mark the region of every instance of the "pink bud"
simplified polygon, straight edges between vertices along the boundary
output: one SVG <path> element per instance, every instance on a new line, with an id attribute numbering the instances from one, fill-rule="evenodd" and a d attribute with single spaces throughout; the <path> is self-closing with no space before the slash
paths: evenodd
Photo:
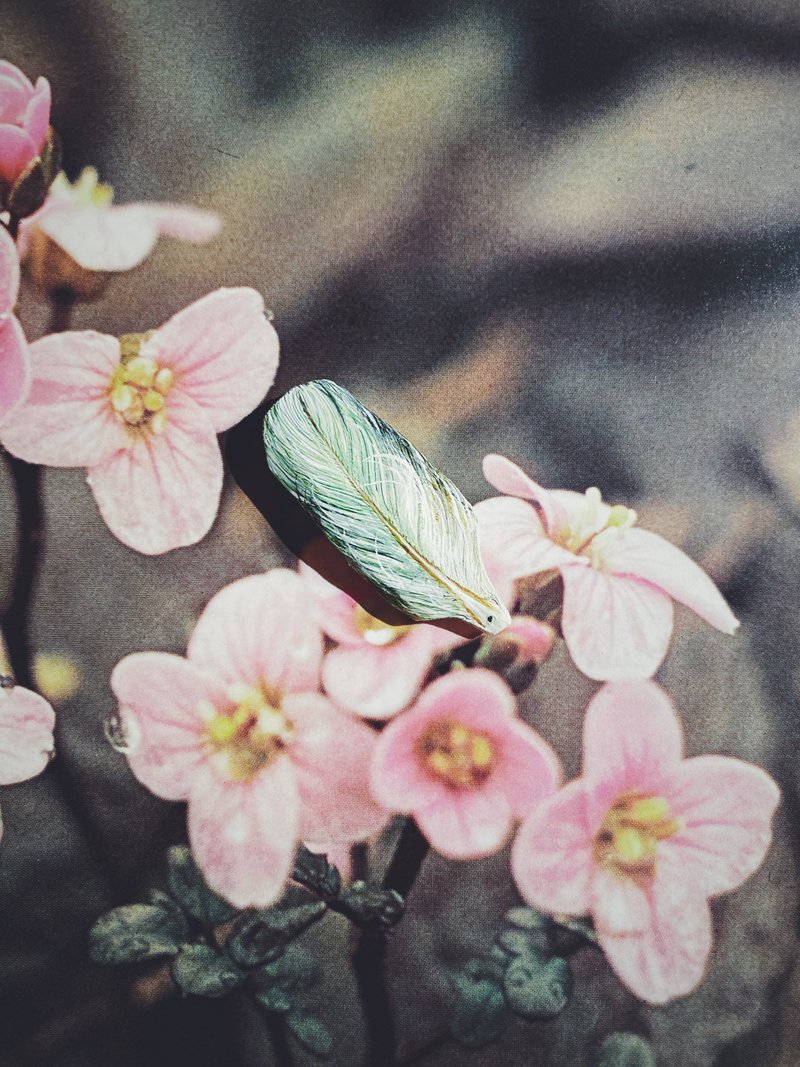
<path id="1" fill-rule="evenodd" d="M 51 93 L 47 79 L 40 77 L 34 86 L 13 64 L 0 60 L 0 181 L 12 186 L 32 161 L 41 155 L 50 125 Z"/>

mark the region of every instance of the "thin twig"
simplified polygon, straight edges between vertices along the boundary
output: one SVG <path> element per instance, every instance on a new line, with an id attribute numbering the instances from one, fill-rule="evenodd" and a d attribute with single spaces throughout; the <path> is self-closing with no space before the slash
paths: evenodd
<path id="1" fill-rule="evenodd" d="M 363 930 L 353 957 L 353 965 L 367 1025 L 368 1049 L 368 1061 L 371 1067 L 392 1067 L 396 1062 L 396 1035 L 392 1010 L 385 979 L 386 932 L 382 930 Z M 405 898 L 409 893 L 420 870 L 429 847 L 412 818 L 406 818 L 397 845 L 382 882 L 382 889 L 395 891 Z"/>

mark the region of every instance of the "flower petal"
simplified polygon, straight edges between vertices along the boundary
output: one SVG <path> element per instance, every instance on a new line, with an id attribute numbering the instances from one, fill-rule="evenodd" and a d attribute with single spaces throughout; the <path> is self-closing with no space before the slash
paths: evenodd
<path id="1" fill-rule="evenodd" d="M 217 514 L 223 478 L 222 460 L 215 433 L 204 412 L 188 397 L 175 391 L 170 393 L 167 404 L 167 426 L 162 434 L 155 436 L 145 430 L 132 433 L 130 445 L 89 470 L 88 479 L 100 511 L 111 532 L 123 543 L 144 554 L 153 555 L 198 542 L 207 534 Z"/>
<path id="2" fill-rule="evenodd" d="M 540 509 L 544 518 L 547 533 L 552 534 L 566 524 L 565 516 L 550 492 L 529 478 L 519 466 L 503 456 L 496 454 L 488 454 L 483 461 L 483 471 L 485 479 L 503 494 L 533 501 Z"/>
<path id="3" fill-rule="evenodd" d="M 682 758 L 683 741 L 681 723 L 667 694 L 653 681 L 609 683 L 602 687 L 589 703 L 584 721 L 582 775 L 591 782 L 607 784 L 613 800 L 626 791 L 635 790 L 656 793 L 668 787 Z"/>
<path id="4" fill-rule="evenodd" d="M 294 771 L 288 757 L 280 756 L 248 782 L 219 779 L 209 766 L 205 765 L 194 782 L 189 800 L 188 827 L 191 848 L 209 886 L 237 907 L 268 907 L 281 896 L 292 870 L 298 837 L 300 806 Z"/>
<path id="5" fill-rule="evenodd" d="M 182 204 L 165 202 L 134 205 L 141 211 L 146 212 L 154 222 L 160 235 L 172 237 L 194 243 L 204 243 L 212 239 L 220 232 L 222 221 L 219 215 L 213 212 Z"/>
<path id="6" fill-rule="evenodd" d="M 640 933 L 648 929 L 651 921 L 649 893 L 632 879 L 601 868 L 596 870 L 592 881 L 591 898 L 592 915 L 596 929 L 604 934 L 615 935 Z"/>
<path id="7" fill-rule="evenodd" d="M 430 775 L 419 756 L 418 743 L 430 718 L 425 708 L 421 713 L 415 708 L 395 718 L 378 736 L 372 759 L 369 775 L 371 793 L 375 800 L 389 812 L 407 813 L 439 800 L 447 792 L 447 786 Z"/>
<path id="8" fill-rule="evenodd" d="M 511 832 L 513 818 L 510 801 L 501 787 L 491 777 L 480 788 L 445 789 L 433 803 L 414 809 L 414 817 L 422 833 L 427 837 L 431 846 L 447 858 L 460 860 L 478 858 L 492 854 L 502 847 Z"/>
<path id="9" fill-rule="evenodd" d="M 329 652 L 323 661 L 322 676 L 326 692 L 341 706 L 364 717 L 382 720 L 390 718 L 409 705 L 419 691 L 430 669 L 435 650 L 428 635 L 422 631 L 433 628 L 419 625 L 390 645 L 381 647 L 362 642 L 356 647 L 340 647 Z"/>
<path id="10" fill-rule="evenodd" d="M 349 646 L 357 646 L 363 644 L 363 635 L 356 625 L 357 602 L 345 592 L 326 580 L 312 567 L 300 561 L 297 572 L 306 586 L 308 595 L 312 599 L 315 615 L 322 631 L 335 642 Z"/>
<path id="11" fill-rule="evenodd" d="M 614 680 L 652 677 L 666 655 L 672 631 L 673 621 L 672 602 L 667 594 L 638 580 L 601 572 L 592 567 L 560 567 L 564 585 L 562 631 L 572 659 L 581 672 L 596 680 Z"/>
<path id="12" fill-rule="evenodd" d="M 0 690 L 0 785 L 9 785 L 29 779 L 41 773 L 48 764 L 53 748 L 53 734 L 55 715 L 52 707 L 41 695 L 19 686 Z"/>
<path id="13" fill-rule="evenodd" d="M 13 184 L 27 166 L 38 154 L 38 148 L 29 134 L 18 126 L 12 125 L 0 124 L 0 179 Z"/>
<path id="14" fill-rule="evenodd" d="M 481 502 L 475 505 L 481 554 L 488 573 L 506 604 L 514 603 L 513 583 L 516 579 L 550 570 L 567 564 L 584 565 L 589 561 L 553 543 L 545 533 L 535 509 L 527 502 L 511 497 L 496 497 Z"/>
<path id="15" fill-rule="evenodd" d="M 13 311 L 18 296 L 20 281 L 20 270 L 18 254 L 14 242 L 5 227 L 0 227 L 0 314 Z"/>
<path id="16" fill-rule="evenodd" d="M 561 764 L 555 752 L 535 730 L 523 722 L 515 720 L 509 721 L 505 720 L 501 728 L 494 731 L 493 740 L 496 748 L 495 763 L 492 776 L 502 788 L 510 802 L 513 815 L 517 818 L 524 818 L 540 803 L 555 792 L 561 780 L 562 774 Z"/>
<path id="17" fill-rule="evenodd" d="M 214 680 L 182 657 L 160 652 L 130 654 L 117 664 L 111 676 L 111 686 L 119 703 L 122 722 L 130 741 L 126 755 L 134 775 L 152 792 L 166 799 L 175 800 L 185 799 L 206 758 L 202 745 L 204 719 L 198 708 L 207 700 L 216 706 L 223 705 L 224 695 Z"/>
<path id="18" fill-rule="evenodd" d="M 186 393 L 206 411 L 218 433 L 238 422 L 257 407 L 273 383 L 278 363 L 279 344 L 276 332 L 265 316 L 263 299 L 255 290 L 248 288 L 218 289 L 179 312 L 160 328 L 141 351 L 174 370 L 176 377 L 175 387 Z"/>
<path id="19" fill-rule="evenodd" d="M 85 269 L 97 272 L 125 272 L 139 265 L 152 252 L 158 237 L 158 230 L 154 220 L 138 211 L 135 205 L 121 206 L 108 206 L 86 205 L 67 199 L 53 205 L 36 217 L 36 226 Z"/>
<path id="20" fill-rule="evenodd" d="M 24 73 L 17 67 L 9 61 L 5 60 L 0 60 L 0 78 L 6 79 L 18 90 L 23 90 L 28 96 L 33 90 L 33 85 Z"/>
<path id="21" fill-rule="evenodd" d="M 381 829 L 387 820 L 386 812 L 373 801 L 369 791 L 368 772 L 377 737 L 371 728 L 339 711 L 324 697 L 314 694 L 289 695 L 283 702 L 283 710 L 296 729 L 289 748 L 289 755 L 295 770 L 301 801 L 301 838 L 334 844 L 364 840 Z"/>
<path id="22" fill-rule="evenodd" d="M 604 567 L 614 573 L 634 576 L 653 584 L 694 611 L 709 624 L 730 635 L 740 625 L 714 583 L 704 571 L 681 550 L 657 534 L 637 528 L 631 528 L 621 533 L 603 552 Z"/>
<path id="23" fill-rule="evenodd" d="M 90 466 L 101 462 L 129 444 L 129 434 L 112 410 L 109 399 L 111 377 L 119 363 L 120 353 L 118 340 L 93 331 L 84 331 L 49 335 L 28 346 L 32 378 L 30 390 L 24 407 L 12 416 L 3 428 L 3 443 L 11 453 L 29 462 L 61 467 Z"/>
<path id="24" fill-rule="evenodd" d="M 651 925 L 642 933 L 612 936 L 599 929 L 598 938 L 610 964 L 621 980 L 636 996 L 651 1004 L 660 1005 L 692 991 L 703 978 L 712 942 L 711 916 L 706 899 L 674 886 L 667 887 L 655 882 L 650 892 Z"/>
<path id="25" fill-rule="evenodd" d="M 759 767 L 728 757 L 709 755 L 686 760 L 672 773 L 672 787 L 666 794 L 672 817 L 682 821 L 680 832 L 659 844 L 659 871 L 664 877 L 677 879 L 698 892 L 714 895 L 736 889 L 761 865 L 771 841 L 771 818 L 780 799 L 780 791 L 771 777 Z"/>
<path id="26" fill-rule="evenodd" d="M 29 349 L 22 329 L 17 319 L 12 314 L 0 315 L 0 421 L 10 418 L 28 396 L 31 382 L 31 371 Z"/>
<path id="27" fill-rule="evenodd" d="M 296 573 L 282 568 L 235 581 L 216 594 L 208 604 L 197 622 L 188 645 L 188 658 L 226 683 L 264 684 L 268 690 L 275 690 L 276 699 L 289 692 L 318 690 L 322 655 L 322 637 L 318 626 L 309 613 L 302 582 Z"/>
<path id="28" fill-rule="evenodd" d="M 512 874 L 522 897 L 531 905 L 549 912 L 577 915 L 589 914 L 592 877 L 595 866 L 593 844 L 596 826 L 590 824 L 587 803 L 588 784 L 579 780 L 569 784 L 538 806 L 527 818 L 519 829 L 512 849 L 511 862 Z"/>
<path id="29" fill-rule="evenodd" d="M 43 77 L 38 77 L 33 93 L 28 102 L 22 122 L 22 126 L 28 133 L 36 147 L 37 155 L 41 153 L 50 125 L 51 99 L 51 88 L 47 79 Z"/>

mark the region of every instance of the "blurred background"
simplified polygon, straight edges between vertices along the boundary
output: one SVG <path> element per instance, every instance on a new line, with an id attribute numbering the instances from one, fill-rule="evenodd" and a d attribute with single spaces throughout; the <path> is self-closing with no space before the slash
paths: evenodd
<path id="1" fill-rule="evenodd" d="M 514 1025 L 496 1047 L 471 1054 L 442 1042 L 413 1062 L 587 1066 L 607 1032 L 628 1027 L 650 1036 L 663 1067 L 795 1067 L 800 1061 L 800 978 L 797 925 L 800 452 L 800 6 L 793 0 L 509 0 L 504 2 L 308 0 L 5 0 L 0 15 L 2 57 L 51 80 L 68 173 L 95 163 L 120 200 L 175 199 L 215 208 L 225 217 L 224 235 L 200 250 L 164 242 L 150 262 L 112 285 L 102 302 L 78 308 L 77 325 L 119 333 L 153 327 L 191 300 L 220 285 L 252 285 L 264 293 L 283 343 L 278 388 L 323 375 L 340 381 L 406 433 L 475 500 L 491 494 L 479 467 L 486 451 L 507 453 L 548 486 L 600 487 L 699 559 L 721 585 L 745 624 L 734 641 L 712 633 L 681 611 L 672 654 L 660 676 L 683 712 L 690 752 L 717 751 L 758 762 L 780 780 L 786 797 L 766 867 L 715 911 L 717 942 L 708 979 L 696 994 L 656 1012 L 632 1000 L 593 954 L 576 957 L 577 995 L 553 1023 Z M 87 927 L 108 907 L 137 899 L 163 876 L 163 848 L 183 836 L 183 810 L 147 795 L 103 738 L 102 721 L 114 708 L 107 677 L 118 658 L 139 648 L 183 651 L 193 620 L 210 595 L 236 577 L 287 561 L 285 551 L 247 500 L 228 483 L 216 527 L 201 545 L 157 558 L 140 557 L 115 542 L 97 515 L 82 470 L 46 472 L 47 548 L 34 619 L 37 648 L 77 666 L 79 688 L 59 706 L 58 757 L 42 778 L 2 791 L 5 833 L 0 850 L 0 1067 L 248 1066 L 272 1063 L 263 1022 L 246 1001 L 159 1000 L 132 994 L 131 975 L 95 968 L 86 959 Z M 489 947 L 503 911 L 516 900 L 504 855 L 459 867 L 431 857 L 413 894 L 410 917 L 390 942 L 390 970 L 403 1056 L 412 1057 L 446 1029 L 449 969 Z M 358 1064 L 363 1030 L 350 976 L 336 976 L 347 933 L 333 916 L 312 935 L 325 974 L 309 995 L 335 1036 L 335 1064 Z M 575 773 L 581 712 L 592 689 L 559 654 L 549 663 L 523 706 Z M 0 477 L 0 572 L 5 590 L 14 555 L 14 505 L 5 469 Z M 26 292 L 20 310 L 30 338 L 42 331 L 46 314 Z"/>

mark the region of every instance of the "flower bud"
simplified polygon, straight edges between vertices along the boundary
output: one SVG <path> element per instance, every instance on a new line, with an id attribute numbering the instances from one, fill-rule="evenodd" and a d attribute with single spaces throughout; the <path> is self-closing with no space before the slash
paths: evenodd
<path id="1" fill-rule="evenodd" d="M 486 668 L 499 674 L 504 678 L 515 693 L 521 692 L 530 685 L 535 676 L 538 666 L 548 658 L 554 647 L 556 634 L 551 626 L 535 618 L 524 616 L 514 616 L 510 625 L 498 634 L 484 640 L 475 655 L 474 665 Z"/>
<path id="2" fill-rule="evenodd" d="M 34 86 L 15 65 L 0 60 L 0 204 L 16 218 L 25 217 L 40 207 L 46 197 L 47 189 L 55 174 L 52 166 L 56 151 L 56 140 L 49 126 L 51 99 L 50 85 L 45 78 L 39 78 Z"/>

